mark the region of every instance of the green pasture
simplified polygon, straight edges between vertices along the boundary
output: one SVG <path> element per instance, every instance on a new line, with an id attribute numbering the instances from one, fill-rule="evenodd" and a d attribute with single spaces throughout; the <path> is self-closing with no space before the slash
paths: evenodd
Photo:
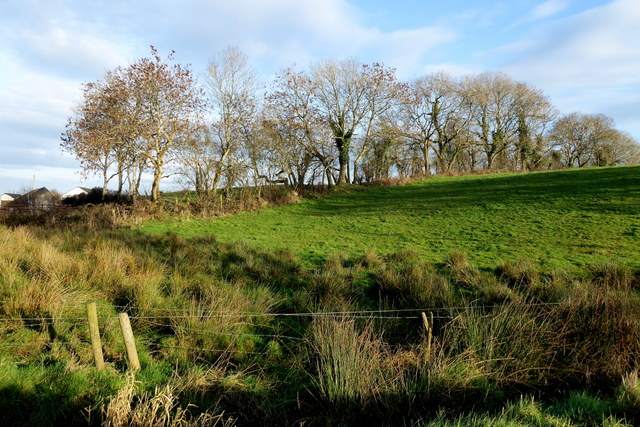
<path id="1" fill-rule="evenodd" d="M 186 237 L 212 235 L 222 242 L 244 241 L 260 249 L 289 249 L 306 263 L 316 263 L 337 252 L 356 257 L 370 251 L 384 254 L 406 250 L 414 250 L 427 262 L 440 263 L 450 252 L 460 250 L 467 253 L 470 261 L 481 268 L 492 268 L 501 262 L 526 258 L 545 268 L 564 268 L 573 269 L 609 261 L 617 261 L 634 266 L 640 266 L 640 167 L 614 167 L 518 174 L 503 174 L 457 177 L 437 177 L 402 186 L 357 188 L 336 193 L 330 197 L 304 200 L 298 204 L 207 219 L 156 221 L 146 223 L 138 229 L 145 233 L 159 234 L 171 231 Z"/>

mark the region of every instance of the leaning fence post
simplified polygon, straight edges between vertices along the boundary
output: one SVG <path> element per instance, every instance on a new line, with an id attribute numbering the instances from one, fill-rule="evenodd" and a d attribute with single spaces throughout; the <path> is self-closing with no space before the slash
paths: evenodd
<path id="1" fill-rule="evenodd" d="M 96 306 L 95 302 L 91 302 L 93 303 L 88 303 L 86 307 L 91 341 L 93 354 L 97 370 L 103 370 L 105 366 L 104 363 L 101 341 L 98 323 Z"/>
<path id="2" fill-rule="evenodd" d="M 127 313 L 120 313 L 118 316 L 125 345 L 129 362 L 129 365 L 132 370 L 136 371 L 141 369 L 140 363 L 138 357 L 133 333 L 130 322 L 129 317 Z"/>
<path id="3" fill-rule="evenodd" d="M 427 362 L 430 358 L 431 352 L 432 337 L 433 329 L 433 312 L 430 312 L 430 322 L 427 318 L 426 314 L 422 311 L 421 313 L 427 336 L 427 341 L 426 356 Z"/>

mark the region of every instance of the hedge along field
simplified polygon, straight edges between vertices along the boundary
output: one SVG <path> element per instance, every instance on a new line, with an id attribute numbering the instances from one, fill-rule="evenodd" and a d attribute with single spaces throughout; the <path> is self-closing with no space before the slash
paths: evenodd
<path id="1" fill-rule="evenodd" d="M 437 177 L 406 185 L 391 187 L 353 188 L 347 191 L 340 190 L 330 197 L 304 200 L 295 205 L 267 209 L 218 218 L 148 222 L 137 229 L 145 233 L 159 234 L 171 231 L 183 236 L 213 235 L 222 242 L 244 241 L 260 249 L 287 249 L 295 253 L 306 263 L 314 264 L 337 252 L 358 257 L 365 252 L 390 253 L 408 249 L 415 250 L 426 262 L 439 263 L 454 250 L 466 252 L 471 262 L 480 268 L 492 268 L 501 263 L 525 258 L 545 269 L 581 270 L 586 266 L 614 260 L 635 267 L 640 266 L 640 167 L 599 168 L 519 174 L 503 174 L 457 177 Z"/>

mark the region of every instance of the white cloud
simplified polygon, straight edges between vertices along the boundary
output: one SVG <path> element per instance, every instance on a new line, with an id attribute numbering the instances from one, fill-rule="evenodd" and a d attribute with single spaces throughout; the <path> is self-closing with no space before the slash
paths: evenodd
<path id="1" fill-rule="evenodd" d="M 524 25 L 547 19 L 552 17 L 567 9 L 569 5 L 569 0 L 549 0 L 539 4 L 517 19 L 509 28 L 513 28 Z"/>
<path id="2" fill-rule="evenodd" d="M 535 32 L 526 39 L 501 51 L 513 54 L 513 59 L 501 68 L 512 74 L 525 77 L 529 81 L 547 86 L 553 90 L 563 90 L 581 86 L 605 86 L 629 83 L 640 80 L 640 24 L 640 3 L 635 0 L 618 0 L 608 5 L 594 9 L 561 21 L 542 32 Z"/>
<path id="3" fill-rule="evenodd" d="M 437 48 L 453 41 L 457 38 L 457 34 L 451 29 L 440 26 L 435 26 L 416 29 L 403 29 L 386 33 L 378 31 L 371 32 L 362 49 L 372 57 L 374 61 L 382 61 L 398 69 L 400 77 L 409 76 L 422 71 L 426 55 Z M 381 58 L 375 59 L 376 54 Z"/>
<path id="4" fill-rule="evenodd" d="M 461 77 L 470 75 L 474 74 L 478 74 L 486 70 L 481 69 L 462 65 L 454 63 L 440 63 L 436 64 L 431 64 L 423 68 L 423 74 L 429 74 L 434 73 L 443 72 L 452 76 Z"/>
<path id="5" fill-rule="evenodd" d="M 72 106 L 80 92 L 80 85 L 76 81 L 44 74 L 28 68 L 6 55 L 0 54 L 0 59 L 8 65 L 0 71 L 0 97 L 3 101 L 0 105 L 0 121 L 4 130 L 3 138 L 10 136 L 17 147 L 38 144 L 41 139 L 49 139 L 51 143 L 45 142 L 52 149 L 56 150 L 59 141 L 58 136 L 63 131 L 66 119 L 71 113 Z"/>
<path id="6" fill-rule="evenodd" d="M 500 69 L 519 80 L 524 80 L 546 91 L 565 112 L 576 110 L 599 112 L 613 115 L 613 111 L 620 111 L 618 100 L 611 97 L 615 93 L 623 94 L 629 91 L 628 85 L 640 86 L 640 3 L 636 0 L 618 0 L 605 5 L 562 20 L 530 34 L 524 39 L 495 51 L 496 55 L 506 55 L 511 58 Z M 640 129 L 640 117 L 626 123 L 629 128 Z"/>
<path id="7" fill-rule="evenodd" d="M 121 64 L 127 59 L 127 48 L 120 43 L 117 33 L 113 31 L 102 22 L 103 16 L 92 15 L 93 7 L 68 1 L 39 2 L 31 0 L 7 0 L 10 19 L 0 18 L 1 49 L 12 56 L 15 61 L 22 64 L 26 67 L 46 69 L 48 74 L 85 79 L 99 78 L 108 69 Z M 112 16 L 112 22 L 118 22 L 117 16 Z"/>
<path id="8" fill-rule="evenodd" d="M 127 58 L 123 51 L 122 47 L 98 35 L 83 33 L 76 30 L 58 27 L 54 27 L 45 32 L 24 31 L 20 37 L 22 48 L 27 50 L 29 56 L 22 56 L 28 61 L 38 62 L 51 72 L 56 71 L 62 75 L 72 75 L 99 78 L 108 70 L 117 66 L 126 64 Z"/>
<path id="9" fill-rule="evenodd" d="M 534 21 L 544 19 L 560 13 L 568 7 L 568 0 L 549 0 L 545 2 L 538 5 L 531 10 L 527 15 L 526 20 L 529 21 Z"/>

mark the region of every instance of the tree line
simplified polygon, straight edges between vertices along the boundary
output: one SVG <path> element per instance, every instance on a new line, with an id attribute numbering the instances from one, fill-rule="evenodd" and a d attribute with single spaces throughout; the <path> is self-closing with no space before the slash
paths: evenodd
<path id="1" fill-rule="evenodd" d="M 260 83 L 246 56 L 236 48 L 228 48 L 212 59 L 199 82 L 189 68 L 174 62 L 173 53 L 164 58 L 151 46 L 151 57 L 141 58 L 130 65 L 109 71 L 102 80 L 83 85 L 83 94 L 61 137 L 61 147 L 79 160 L 84 174 L 100 174 L 104 191 L 115 178 L 118 193 L 137 197 L 143 172 L 152 174 L 151 198 L 158 201 L 161 180 L 177 173 L 184 186 L 204 195 L 236 186 L 281 183 L 293 185 L 338 185 L 346 183 L 365 183 L 388 178 L 484 170 L 537 170 L 553 168 L 635 164 L 640 162 L 640 147 L 631 135 L 616 129 L 613 120 L 605 115 L 574 113 L 562 116 L 542 91 L 501 73 L 489 72 L 457 78 L 444 73 L 429 74 L 404 83 L 397 78 L 395 70 L 378 63 L 364 64 L 354 59 L 321 61 L 304 70 L 292 67 L 281 70 L 268 85 Z"/>

